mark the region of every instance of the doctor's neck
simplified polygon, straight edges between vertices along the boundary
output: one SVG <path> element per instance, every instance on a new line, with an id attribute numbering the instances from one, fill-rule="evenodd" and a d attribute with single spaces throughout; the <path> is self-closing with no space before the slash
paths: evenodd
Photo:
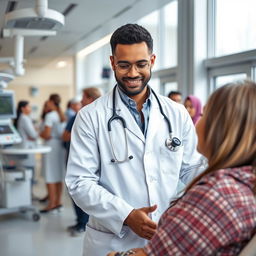
<path id="1" fill-rule="evenodd" d="M 147 85 L 145 86 L 144 86 L 143 90 L 140 91 L 136 93 L 131 93 L 123 88 L 123 87 L 118 84 L 118 88 L 125 94 L 130 98 L 132 99 L 136 102 L 137 108 L 138 111 L 141 112 L 143 104 L 144 104 L 149 95 L 149 89 Z"/>

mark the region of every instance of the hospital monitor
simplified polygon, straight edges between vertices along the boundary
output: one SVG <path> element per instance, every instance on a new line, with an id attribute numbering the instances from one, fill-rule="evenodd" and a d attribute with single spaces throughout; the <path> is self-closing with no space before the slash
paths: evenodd
<path id="1" fill-rule="evenodd" d="M 11 91 L 4 90 L 0 90 L 0 119 L 12 119 L 16 117 L 15 102 L 14 93 Z"/>
<path id="2" fill-rule="evenodd" d="M 10 119 L 0 119 L 0 147 L 3 145 L 10 145 L 20 143 L 22 142 L 22 138 L 21 137 L 12 123 L 12 120 Z"/>

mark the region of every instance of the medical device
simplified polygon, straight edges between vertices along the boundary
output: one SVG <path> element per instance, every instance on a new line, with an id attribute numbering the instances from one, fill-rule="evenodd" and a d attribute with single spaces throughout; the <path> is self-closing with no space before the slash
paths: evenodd
<path id="1" fill-rule="evenodd" d="M 12 68 L 15 76 L 21 76 L 25 74 L 24 61 L 24 37 L 29 36 L 37 36 L 44 37 L 53 36 L 57 34 L 57 30 L 59 30 L 63 27 L 65 22 L 65 18 L 63 14 L 54 10 L 48 9 L 48 0 L 35 0 L 35 8 L 27 8 L 10 11 L 5 14 L 5 22 L 4 27 L 2 33 L 3 37 L 10 37 L 14 39 L 14 56 L 13 61 L 6 60 Z"/>
<path id="2" fill-rule="evenodd" d="M 0 73 L 0 91 L 2 87 L 3 88 L 6 88 L 8 83 L 12 81 L 14 78 L 14 76 L 9 69 L 8 71 L 6 70 L 1 70 Z M 0 64 L 1 62 L 5 62 L 12 61 L 8 58 L 0 58 Z"/>
<path id="3" fill-rule="evenodd" d="M 36 0 L 35 8 L 29 8 L 16 10 L 9 12 L 5 15 L 5 28 L 25 29 L 44 30 L 58 30 L 63 27 L 65 18 L 63 14 L 54 10 L 48 8 L 48 0 Z"/>
<path id="4" fill-rule="evenodd" d="M 16 116 L 15 103 L 14 93 L 11 91 L 4 91 L 0 90 L 0 145 L 7 145 L 19 143 L 23 140 L 22 139 L 13 125 L 11 119 L 15 118 Z"/>
<path id="5" fill-rule="evenodd" d="M 32 205 L 31 188 L 32 171 L 30 168 L 22 166 L 22 161 L 27 158 L 28 154 L 35 153 L 33 149 L 28 149 L 17 146 L 13 146 L 22 142 L 22 139 L 12 123 L 12 119 L 16 117 L 15 99 L 13 91 L 3 90 L 0 87 L 0 215 L 19 212 L 24 213 L 30 213 L 34 221 L 39 221 L 40 216 L 36 208 Z"/>
<path id="6" fill-rule="evenodd" d="M 113 101 L 112 106 L 113 104 L 113 110 L 111 118 L 108 121 L 108 130 L 110 143 L 113 156 L 111 160 L 112 163 L 122 163 L 128 160 L 134 159 L 133 158 L 133 156 L 128 154 L 128 147 L 127 132 L 127 128 L 126 123 L 123 117 L 120 116 L 116 113 L 115 96 L 117 88 L 117 84 L 113 91 Z M 111 122 L 115 120 L 119 120 L 122 124 L 124 130 L 125 142 L 125 158 L 122 160 L 118 160 L 116 156 L 113 144 L 111 129 Z M 167 148 L 171 151 L 178 151 L 181 145 L 181 141 L 176 137 L 173 137 L 172 127 L 170 121 L 163 111 L 162 106 L 155 92 L 151 89 L 152 92 L 156 99 L 159 106 L 160 112 L 163 116 L 167 124 L 169 132 L 169 138 L 166 139 L 165 144 Z"/>
<path id="7" fill-rule="evenodd" d="M 0 119 L 12 119 L 16 117 L 15 103 L 14 94 L 12 91 L 8 91 L 6 90 L 4 91 L 0 89 Z"/>

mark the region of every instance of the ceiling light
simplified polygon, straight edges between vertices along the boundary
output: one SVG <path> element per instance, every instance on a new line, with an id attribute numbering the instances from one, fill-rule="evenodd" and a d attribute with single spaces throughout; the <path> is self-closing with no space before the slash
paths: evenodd
<path id="1" fill-rule="evenodd" d="M 86 47 L 82 50 L 77 53 L 77 56 L 81 58 L 82 57 L 84 57 L 89 54 L 100 48 L 108 43 L 109 43 L 110 39 L 112 34 L 110 34 L 106 36 L 97 41 Z"/>
<path id="2" fill-rule="evenodd" d="M 67 66 L 67 62 L 65 61 L 59 61 L 56 66 L 58 67 L 56 68 L 63 68 Z"/>

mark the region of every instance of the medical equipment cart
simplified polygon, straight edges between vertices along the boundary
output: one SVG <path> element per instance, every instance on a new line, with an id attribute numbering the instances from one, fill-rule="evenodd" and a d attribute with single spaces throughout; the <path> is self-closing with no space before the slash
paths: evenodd
<path id="1" fill-rule="evenodd" d="M 47 153 L 51 151 L 51 148 L 47 146 L 38 146 L 31 148 L 23 148 L 19 146 L 13 146 L 16 144 L 21 142 L 21 138 L 16 130 L 13 126 L 11 120 L 0 120 L 0 215 L 14 213 L 18 212 L 25 213 L 29 212 L 32 213 L 32 219 L 37 222 L 40 218 L 40 215 L 38 211 L 32 204 L 32 187 L 31 189 L 32 170 L 27 168 L 22 167 L 19 163 L 19 159 L 24 159 L 30 154 L 43 153 Z M 10 167 L 10 165 L 6 163 L 5 158 L 15 162 L 14 164 L 15 168 Z"/>

